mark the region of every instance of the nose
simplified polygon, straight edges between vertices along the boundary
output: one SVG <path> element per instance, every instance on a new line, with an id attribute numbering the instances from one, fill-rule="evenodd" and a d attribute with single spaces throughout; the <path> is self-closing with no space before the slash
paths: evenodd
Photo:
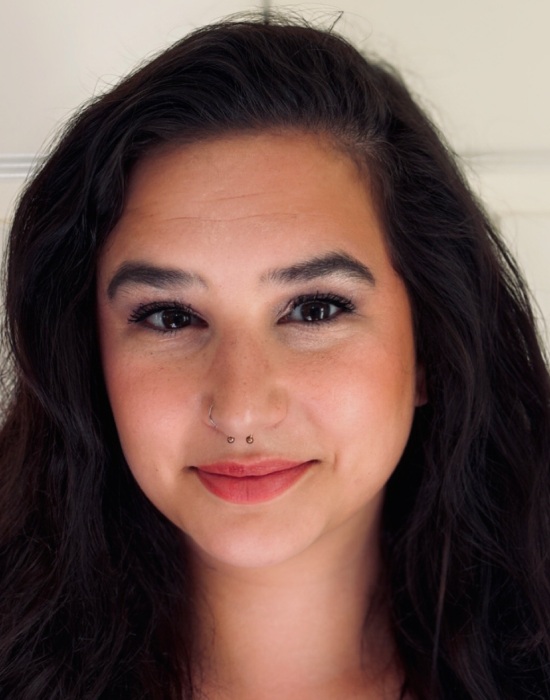
<path id="1" fill-rule="evenodd" d="M 230 338 L 219 339 L 214 351 L 208 372 L 208 390 L 205 395 L 205 403 L 203 413 L 209 426 L 240 442 L 253 435 L 256 441 L 266 432 L 280 424 L 287 414 L 288 404 L 280 358 L 276 348 L 252 333 L 248 334 L 241 333 Z"/>

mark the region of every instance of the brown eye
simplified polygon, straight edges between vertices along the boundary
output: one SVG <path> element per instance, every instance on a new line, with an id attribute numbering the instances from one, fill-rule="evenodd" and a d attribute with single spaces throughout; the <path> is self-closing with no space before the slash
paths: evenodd
<path id="1" fill-rule="evenodd" d="M 207 325 L 204 320 L 189 307 L 180 304 L 176 302 L 172 303 L 164 302 L 153 302 L 153 303 L 141 305 L 130 315 L 128 321 L 133 324 L 137 324 L 160 333 L 165 333 L 174 332 L 191 326 L 204 327 Z"/>
<path id="2" fill-rule="evenodd" d="M 168 330 L 175 330 L 190 325 L 191 321 L 191 315 L 186 311 L 179 309 L 166 309 L 150 316 L 148 322 L 153 326 Z"/>
<path id="3" fill-rule="evenodd" d="M 310 322 L 316 322 L 326 320 L 335 314 L 339 309 L 335 305 L 325 301 L 313 301 L 305 303 L 298 306 L 296 310 L 303 321 Z"/>
<path id="4" fill-rule="evenodd" d="M 295 323 L 314 324 L 333 321 L 342 314 L 351 313 L 356 309 L 351 300 L 332 294 L 328 294 L 324 296 L 311 295 L 298 297 L 294 301 L 291 311 L 280 321 L 283 323 Z"/>

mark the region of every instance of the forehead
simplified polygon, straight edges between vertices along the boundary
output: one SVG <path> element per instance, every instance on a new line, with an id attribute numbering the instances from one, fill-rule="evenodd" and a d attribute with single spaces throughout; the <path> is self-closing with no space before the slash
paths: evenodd
<path id="1" fill-rule="evenodd" d="M 126 201 L 125 214 L 130 213 L 138 203 L 150 204 L 162 189 L 166 194 L 179 185 L 187 200 L 196 200 L 198 204 L 206 199 L 230 199 L 235 196 L 252 199 L 263 194 L 285 190 L 284 195 L 289 204 L 302 200 L 309 194 L 316 193 L 324 182 L 327 189 L 339 179 L 356 180 L 362 189 L 368 187 L 368 180 L 365 174 L 361 174 L 352 159 L 325 137 L 307 132 L 272 132 L 268 131 L 229 135 L 181 146 L 175 145 L 163 146 L 138 162 L 131 176 Z M 288 187 L 291 182 L 299 185 L 292 193 Z"/>
<path id="2" fill-rule="evenodd" d="M 189 256 L 207 255 L 223 245 L 240 252 L 240 266 L 253 261 L 256 256 L 272 256 L 274 264 L 286 264 L 290 247 L 294 256 L 309 256 L 318 249 L 346 249 L 355 256 L 371 247 L 370 256 L 384 254 L 384 239 L 368 182 L 352 159 L 320 136 L 301 133 L 268 133 L 231 135 L 232 136 L 159 150 L 137 164 L 130 180 L 124 211 L 105 248 L 102 260 L 144 255 L 162 264 L 171 262 L 170 257 L 179 249 Z"/>

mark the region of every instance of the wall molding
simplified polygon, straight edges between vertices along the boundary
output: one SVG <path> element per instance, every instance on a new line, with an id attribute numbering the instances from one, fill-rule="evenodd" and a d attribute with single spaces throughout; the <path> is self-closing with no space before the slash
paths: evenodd
<path id="1" fill-rule="evenodd" d="M 487 152 L 467 151 L 458 154 L 465 164 L 475 169 L 491 169 L 502 170 L 513 169 L 550 170 L 550 150 L 537 150 L 485 151 Z M 43 162 L 45 157 L 39 154 L 12 154 L 0 153 L 0 179 L 24 180 Z"/>
<path id="2" fill-rule="evenodd" d="M 25 180 L 32 171 L 43 162 L 44 156 L 33 154 L 4 154 L 0 153 L 0 179 L 6 179 Z"/>
<path id="3" fill-rule="evenodd" d="M 474 151 L 458 154 L 461 159 L 467 164 L 474 168 L 489 169 L 546 169 L 550 168 L 550 150 L 544 149 L 539 150 L 526 150 L 492 151 L 478 152 Z"/>

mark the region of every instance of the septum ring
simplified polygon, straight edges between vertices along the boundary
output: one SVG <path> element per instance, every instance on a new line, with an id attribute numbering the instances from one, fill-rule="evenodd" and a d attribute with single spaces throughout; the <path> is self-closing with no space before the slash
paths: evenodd
<path id="1" fill-rule="evenodd" d="M 220 430 L 212 417 L 213 403 L 212 403 L 209 409 L 208 416 L 209 421 L 216 430 Z M 248 435 L 245 440 L 247 444 L 251 444 L 255 441 L 253 435 Z M 233 444 L 235 441 L 235 436 L 226 436 L 226 439 L 229 444 Z"/>

